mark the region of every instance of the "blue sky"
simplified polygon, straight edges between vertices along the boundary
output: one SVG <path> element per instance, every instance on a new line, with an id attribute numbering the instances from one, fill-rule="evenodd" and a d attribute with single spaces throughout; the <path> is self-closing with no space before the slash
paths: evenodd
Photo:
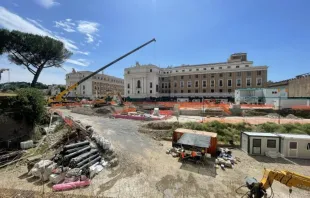
<path id="1" fill-rule="evenodd" d="M 249 60 L 253 61 L 256 66 L 265 65 L 269 66 L 268 75 L 269 80 L 278 81 L 293 77 L 299 74 L 310 72 L 309 48 L 310 44 L 310 0 L 297 0 L 293 1 L 285 0 L 261 0 L 257 1 L 241 0 L 190 0 L 60 0 L 0 0 L 0 27 L 25 31 L 52 36 L 63 41 L 74 54 L 64 65 L 65 70 L 59 69 L 49 69 L 44 71 L 38 81 L 49 84 L 54 83 L 65 83 L 64 76 L 66 72 L 70 72 L 73 67 L 79 70 L 95 70 L 154 37 L 157 41 L 114 65 L 105 71 L 106 74 L 123 77 L 123 69 L 139 61 L 141 65 L 150 63 L 165 67 L 171 65 L 212 63 L 226 61 L 231 53 L 240 52 L 247 52 Z M 0 59 L 0 68 L 9 67 L 11 81 L 32 81 L 32 75 L 21 67 L 10 64 L 4 55 Z M 7 74 L 3 74 L 2 83 L 8 80 Z"/>

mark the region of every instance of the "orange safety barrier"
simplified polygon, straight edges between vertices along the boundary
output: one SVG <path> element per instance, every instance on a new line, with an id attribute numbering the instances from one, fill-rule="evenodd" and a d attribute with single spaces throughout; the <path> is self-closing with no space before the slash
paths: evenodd
<path id="1" fill-rule="evenodd" d="M 273 108 L 273 105 L 269 105 L 257 104 L 242 104 L 241 106 L 240 104 L 241 108 Z"/>
<path id="2" fill-rule="evenodd" d="M 310 106 L 306 105 L 294 105 L 293 107 L 292 105 L 292 109 L 297 110 L 310 110 Z"/>

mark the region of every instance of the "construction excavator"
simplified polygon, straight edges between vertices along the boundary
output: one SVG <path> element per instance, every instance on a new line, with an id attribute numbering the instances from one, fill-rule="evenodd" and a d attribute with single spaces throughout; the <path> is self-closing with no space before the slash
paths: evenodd
<path id="1" fill-rule="evenodd" d="M 49 98 L 47 102 L 50 107 L 52 104 L 67 103 L 71 103 L 75 101 L 67 101 L 65 97 L 65 96 L 69 94 L 69 92 L 73 90 L 77 87 L 82 83 L 89 79 L 98 73 L 109 67 L 119 61 L 131 54 L 139 50 L 149 44 L 156 41 L 154 37 L 153 39 L 136 48 L 122 56 L 113 61 L 97 70 L 79 81 L 76 83 L 68 87 L 68 88 L 61 92 L 57 95 Z"/>
<path id="2" fill-rule="evenodd" d="M 93 99 L 93 103 L 94 107 L 99 107 L 109 105 L 111 105 L 111 102 L 112 100 L 115 101 L 118 106 L 123 106 L 123 100 L 120 93 L 118 92 L 119 93 L 111 92 L 107 92 L 103 97 L 95 99 L 94 101 Z"/>
<path id="3" fill-rule="evenodd" d="M 255 178 L 251 177 L 247 177 L 246 180 L 246 184 L 240 187 L 246 186 L 249 190 L 247 193 L 247 197 L 250 198 L 267 198 L 268 196 L 266 190 L 267 192 L 267 189 L 271 188 L 271 194 L 269 197 L 273 197 L 272 185 L 274 181 L 277 181 L 289 187 L 289 193 L 292 193 L 292 187 L 293 187 L 305 190 L 310 191 L 310 177 L 305 176 L 292 172 L 284 170 L 284 171 L 266 169 L 265 168 L 263 177 L 259 183 Z"/>

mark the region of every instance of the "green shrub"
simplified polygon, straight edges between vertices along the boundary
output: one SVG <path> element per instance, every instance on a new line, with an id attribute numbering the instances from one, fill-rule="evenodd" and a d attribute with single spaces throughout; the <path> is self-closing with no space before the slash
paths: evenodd
<path id="1" fill-rule="evenodd" d="M 11 107 L 15 109 L 19 109 L 19 113 L 24 116 L 28 124 L 33 125 L 36 123 L 39 123 L 42 119 L 45 112 L 46 111 L 44 106 L 45 104 L 45 100 L 43 95 L 41 91 L 37 89 L 33 88 L 22 88 L 24 89 L 19 89 L 17 92 L 17 96 L 13 98 L 10 104 Z"/>

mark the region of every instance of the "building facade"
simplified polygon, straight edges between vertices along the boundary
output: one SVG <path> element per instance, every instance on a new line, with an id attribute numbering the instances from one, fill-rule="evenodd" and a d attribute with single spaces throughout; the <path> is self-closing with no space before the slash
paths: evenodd
<path id="1" fill-rule="evenodd" d="M 218 98 L 223 97 L 234 97 L 234 90 L 241 88 L 262 88 L 267 86 L 267 66 L 253 66 L 253 62 L 247 60 L 247 53 L 238 53 L 231 55 L 227 62 L 195 65 L 184 65 L 176 67 L 160 68 L 154 65 L 137 65 L 130 68 L 126 68 L 124 76 L 125 80 L 125 96 L 133 98 L 162 97 L 196 97 L 203 98 L 214 97 Z"/>
<path id="2" fill-rule="evenodd" d="M 104 74 L 96 74 L 96 75 L 87 80 L 78 86 L 75 90 L 71 91 L 68 95 L 68 97 L 72 97 L 91 98 L 91 99 L 96 98 L 103 97 L 108 92 L 119 92 L 122 96 L 124 93 L 124 80 L 120 78 L 115 77 Z M 81 80 L 85 77 L 93 73 L 94 72 L 86 71 L 73 71 L 73 72 L 66 74 L 66 86 L 67 88 L 72 85 Z"/>

